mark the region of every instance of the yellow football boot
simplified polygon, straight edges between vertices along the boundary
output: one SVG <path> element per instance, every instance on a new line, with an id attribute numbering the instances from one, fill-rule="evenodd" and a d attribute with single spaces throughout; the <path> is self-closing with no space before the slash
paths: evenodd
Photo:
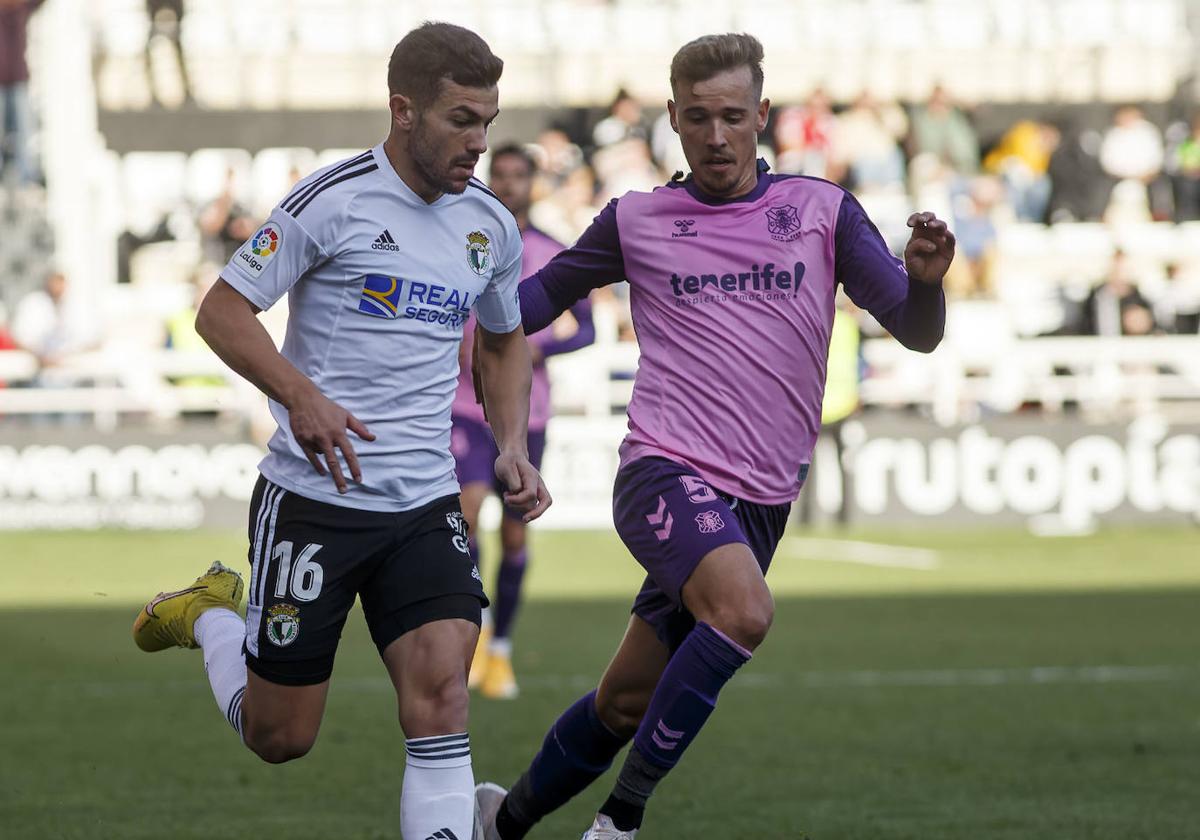
<path id="1" fill-rule="evenodd" d="M 180 591 L 161 593 L 149 602 L 139 613 L 133 625 L 134 641 L 142 651 L 153 652 L 173 647 L 198 648 L 193 631 L 195 621 L 204 611 L 218 606 L 237 611 L 243 592 L 243 581 L 240 574 L 216 562 L 189 587 Z"/>
<path id="2" fill-rule="evenodd" d="M 492 630 L 490 622 L 482 625 L 468 675 L 468 689 L 474 689 L 479 688 L 483 681 L 487 670 L 489 658 L 489 647 L 492 636 Z"/>
<path id="3" fill-rule="evenodd" d="M 518 695 L 519 691 L 509 654 L 491 650 L 488 656 L 487 668 L 480 687 L 480 691 L 483 696 L 492 699 L 515 699 Z"/>

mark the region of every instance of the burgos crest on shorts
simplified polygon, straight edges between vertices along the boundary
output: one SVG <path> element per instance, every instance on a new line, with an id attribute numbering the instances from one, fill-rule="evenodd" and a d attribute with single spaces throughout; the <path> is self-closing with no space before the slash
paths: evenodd
<path id="1" fill-rule="evenodd" d="M 725 524 L 717 510 L 709 510 L 700 513 L 694 518 L 701 533 L 715 533 L 723 529 Z"/>
<path id="2" fill-rule="evenodd" d="M 783 205 L 768 208 L 766 212 L 768 231 L 772 238 L 781 241 L 792 241 L 800 235 L 800 222 L 797 208 L 791 205 Z"/>
<path id="3" fill-rule="evenodd" d="M 489 239 L 485 234 L 479 231 L 473 231 L 467 235 L 467 257 L 470 268 L 478 275 L 483 275 L 490 266 Z"/>
<path id="4" fill-rule="evenodd" d="M 298 636 L 299 628 L 299 610 L 296 606 L 286 603 L 280 603 L 269 608 L 266 632 L 268 640 L 273 644 L 280 647 L 286 647 L 293 643 Z"/>

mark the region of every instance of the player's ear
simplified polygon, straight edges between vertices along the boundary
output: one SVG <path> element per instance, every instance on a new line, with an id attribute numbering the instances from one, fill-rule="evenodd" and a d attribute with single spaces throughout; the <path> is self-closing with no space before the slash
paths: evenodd
<path id="1" fill-rule="evenodd" d="M 403 94 L 396 93 L 389 96 L 389 106 L 393 124 L 406 131 L 412 129 L 415 119 L 415 109 L 412 100 Z"/>
<path id="2" fill-rule="evenodd" d="M 767 98 L 763 98 L 758 105 L 757 115 L 756 131 L 760 133 L 765 130 L 769 116 L 770 106 L 770 100 Z"/>
<path id="3" fill-rule="evenodd" d="M 668 99 L 666 104 L 669 116 L 670 125 L 677 135 L 679 133 L 679 129 L 677 119 L 676 103 L 672 100 Z"/>

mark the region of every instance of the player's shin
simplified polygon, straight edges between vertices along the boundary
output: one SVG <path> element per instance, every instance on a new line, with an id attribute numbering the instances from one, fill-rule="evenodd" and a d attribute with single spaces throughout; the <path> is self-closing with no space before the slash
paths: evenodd
<path id="1" fill-rule="evenodd" d="M 690 633 L 668 663 L 656 688 L 612 793 L 599 812 L 611 818 L 617 830 L 630 831 L 640 827 L 645 805 L 658 783 L 674 767 L 714 710 L 721 688 L 751 656 L 750 652 L 702 621 Z"/>
<path id="2" fill-rule="evenodd" d="M 504 801 L 497 816 L 496 827 L 502 840 L 521 840 L 536 822 L 561 806 L 582 791 L 611 766 L 612 761 L 628 740 L 615 734 L 603 724 L 596 709 L 596 691 L 581 698 L 563 713 L 548 732 L 541 749 Z"/>
<path id="3" fill-rule="evenodd" d="M 403 837 L 412 840 L 467 840 L 473 836 L 474 818 L 474 783 L 468 733 L 408 739 L 406 743 L 407 757 L 401 799 L 401 833 Z"/>
<path id="4" fill-rule="evenodd" d="M 195 620 L 194 635 L 203 652 L 205 668 L 216 702 L 239 737 L 243 736 L 241 705 L 247 683 L 247 675 L 243 645 L 245 637 L 245 622 L 238 614 L 229 609 L 213 608 L 205 611 Z"/>

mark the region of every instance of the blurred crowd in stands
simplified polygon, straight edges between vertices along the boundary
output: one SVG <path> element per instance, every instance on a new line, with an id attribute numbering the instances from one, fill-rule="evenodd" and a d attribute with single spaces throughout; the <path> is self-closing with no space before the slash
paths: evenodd
<path id="1" fill-rule="evenodd" d="M 1165 124 L 1155 124 L 1136 104 L 1111 107 L 1111 122 L 1103 131 L 1066 120 L 1018 119 L 998 136 L 980 137 L 967 104 L 957 102 L 945 86 L 936 86 L 924 103 L 883 102 L 866 91 L 850 102 L 834 102 L 823 89 L 814 89 L 803 103 L 775 103 L 760 151 L 775 171 L 833 179 L 855 193 L 897 250 L 903 245 L 904 219 L 915 208 L 931 210 L 948 219 L 958 238 L 959 256 L 946 282 L 951 300 L 995 298 L 997 246 L 1005 231 L 1020 226 L 1099 224 L 1113 229 L 1142 225 L 1182 225 L 1200 221 L 1200 104 Z M 25 26 L 40 0 L 0 0 L 0 111 L 4 186 L 0 198 L 0 241 L 9 253 L 0 260 L 0 349 L 21 346 L 47 365 L 95 341 L 95 323 L 72 308 L 67 282 L 50 260 L 38 265 L 30 255 L 12 259 L 9 243 L 24 238 L 26 255 L 53 254 L 37 215 L 39 182 L 24 52 Z M 569 115 L 524 140 L 539 166 L 531 223 L 564 243 L 572 243 L 607 201 L 629 190 L 648 190 L 688 168 L 665 113 L 620 90 L 604 113 L 596 113 L 586 126 Z M 1078 279 L 1087 286 L 1046 333 L 1092 335 L 1196 334 L 1200 328 L 1200 245 L 1196 243 L 1187 258 L 1168 257 L 1160 265 L 1132 259 L 1119 245 L 1113 249 L 1109 269 Z M 140 248 L 183 239 L 198 243 L 198 261 L 184 272 L 202 290 L 260 221 L 272 202 L 320 160 L 312 151 L 305 160 L 293 160 L 278 196 L 255 195 L 246 166 L 227 166 L 221 187 L 204 204 L 181 203 L 120 234 L 116 250 L 118 283 L 139 282 L 133 265 Z M 166 37 L 177 49 L 182 2 L 147 2 L 154 37 Z M 164 318 L 161 343 L 192 344 L 182 315 L 194 309 L 190 293 L 181 311 Z M 621 283 L 602 293 L 619 313 L 626 293 Z M 617 338 L 633 339 L 627 316 L 617 315 Z M 1200 226 L 1189 225 L 1190 236 L 1200 237 Z"/>

